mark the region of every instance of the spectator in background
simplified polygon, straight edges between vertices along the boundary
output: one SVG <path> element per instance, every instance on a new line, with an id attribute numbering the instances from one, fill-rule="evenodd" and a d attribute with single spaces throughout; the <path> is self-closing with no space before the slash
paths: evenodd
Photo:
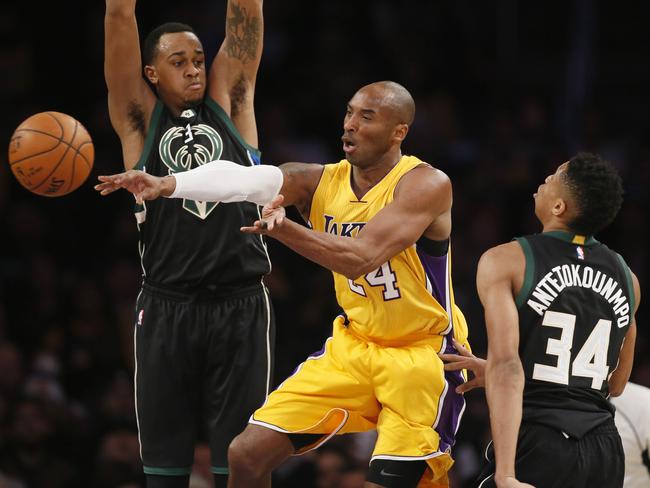
<path id="1" fill-rule="evenodd" d="M 76 485 L 79 481 L 79 471 L 70 463 L 58 454 L 53 447 L 60 441 L 57 437 L 57 426 L 51 412 L 42 400 L 27 398 L 21 398 L 16 403 L 13 408 L 7 431 L 7 441 L 3 451 L 0 455 L 0 471 L 6 475 L 24 483 L 29 487 L 42 488 L 65 488 Z"/>

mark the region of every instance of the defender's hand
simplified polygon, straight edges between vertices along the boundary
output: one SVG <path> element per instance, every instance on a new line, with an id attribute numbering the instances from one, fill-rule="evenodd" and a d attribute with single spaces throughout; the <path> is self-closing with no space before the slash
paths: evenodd
<path id="1" fill-rule="evenodd" d="M 255 221 L 252 226 L 244 227 L 239 228 L 242 232 L 266 235 L 273 235 L 277 229 L 281 227 L 286 215 L 285 209 L 281 205 L 284 199 L 283 195 L 279 194 L 270 202 L 263 207 L 261 220 Z"/>
<path id="2" fill-rule="evenodd" d="M 474 377 L 456 388 L 456 393 L 464 393 L 476 388 L 485 387 L 485 372 L 486 360 L 476 357 L 466 348 L 454 338 L 453 343 L 459 354 L 439 354 L 439 357 L 445 362 L 444 369 L 447 371 L 456 371 L 466 369 L 472 372 Z"/>

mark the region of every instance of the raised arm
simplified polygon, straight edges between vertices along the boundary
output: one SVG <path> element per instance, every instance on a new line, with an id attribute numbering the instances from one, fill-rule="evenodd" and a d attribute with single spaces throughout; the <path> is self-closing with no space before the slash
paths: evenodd
<path id="1" fill-rule="evenodd" d="M 246 142 L 253 147 L 258 147 L 258 137 L 254 109 L 254 93 L 257 73 L 261 58 L 263 46 L 263 25 L 262 0 L 228 0 L 225 31 L 225 38 L 211 66 L 208 83 L 208 93 L 228 114 Z"/>
<path id="2" fill-rule="evenodd" d="M 428 166 L 422 166 L 412 170 L 402 177 L 396 188 L 393 202 L 382 209 L 368 222 L 355 238 L 338 236 L 323 232 L 312 231 L 286 219 L 280 225 L 276 225 L 269 231 L 259 222 L 245 231 L 267 233 L 303 256 L 329 269 L 354 279 L 377 268 L 401 251 L 412 245 L 435 224 L 437 220 L 446 220 L 450 211 L 452 198 L 451 183 L 445 174 Z"/>
<path id="3" fill-rule="evenodd" d="M 143 80 L 138 30 L 135 15 L 135 0 L 106 0 L 105 25 L 105 58 L 104 69 L 108 92 L 108 104 L 110 120 L 121 141 L 125 166 L 128 170 L 135 165 L 142 151 L 147 124 L 155 103 L 155 96 Z"/>
<path id="4" fill-rule="evenodd" d="M 518 435 L 522 414 L 522 401 L 525 378 L 523 368 L 518 354 L 519 338 L 519 320 L 513 292 L 517 278 L 523 276 L 525 267 L 525 258 L 519 243 L 512 242 L 488 250 L 480 259 L 477 272 L 477 287 L 480 299 L 484 308 L 488 340 L 488 350 L 486 372 L 486 394 L 489 408 L 491 429 L 494 446 L 496 462 L 495 481 L 498 487 L 507 486 L 521 486 L 515 476 L 515 460 Z"/>
<path id="5" fill-rule="evenodd" d="M 609 391 L 611 396 L 618 396 L 622 394 L 631 374 L 633 363 L 637 329 L 635 315 L 638 308 L 641 297 L 640 286 L 637 277 L 632 272 L 633 292 L 635 296 L 635 310 L 633 311 L 632 322 L 625 336 L 623 345 L 619 355 L 619 360 L 615 370 L 613 371 L 608 380 Z"/>

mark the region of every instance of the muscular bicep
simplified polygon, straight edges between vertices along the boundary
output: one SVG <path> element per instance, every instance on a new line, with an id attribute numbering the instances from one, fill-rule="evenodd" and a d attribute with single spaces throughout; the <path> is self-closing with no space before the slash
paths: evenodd
<path id="1" fill-rule="evenodd" d="M 217 54 L 210 69 L 208 93 L 228 114 L 246 142 L 253 147 L 258 147 L 258 137 L 254 109 L 254 90 L 263 47 L 263 20 L 261 0 L 229 0 L 226 17 L 225 39 Z"/>
<path id="2" fill-rule="evenodd" d="M 414 244 L 436 220 L 449 214 L 451 206 L 451 183 L 445 174 L 426 165 L 414 169 L 402 177 L 395 191 L 394 200 L 377 213 L 364 227 L 357 236 L 359 246 L 366 255 L 367 272 L 372 271 L 400 252 Z"/>
<path id="3" fill-rule="evenodd" d="M 638 309 L 641 299 L 641 294 L 640 285 L 638 279 L 636 275 L 630 271 L 632 279 L 633 287 L 633 291 L 635 298 L 635 305 L 633 313 L 634 315 Z"/>
<path id="4" fill-rule="evenodd" d="M 634 315 L 638 309 L 640 299 L 641 295 L 639 283 L 637 278 L 632 272 L 633 291 L 635 299 L 635 308 L 632 312 L 632 319 L 631 324 L 625 336 L 619 355 L 618 361 L 608 380 L 609 391 L 612 396 L 618 396 L 622 394 L 631 374 L 634 361 L 634 354 L 637 331 L 636 321 Z"/>
<path id="5" fill-rule="evenodd" d="M 480 259 L 477 272 L 477 290 L 484 310 L 488 339 L 488 356 L 494 361 L 507 361 L 518 359 L 519 335 L 519 323 L 518 312 L 513 294 L 513 282 L 518 273 L 523 274 L 525 263 L 525 259 L 519 245 L 513 242 L 490 249 Z"/>
<path id="6" fill-rule="evenodd" d="M 619 355 L 618 361 L 608 379 L 609 394 L 615 397 L 622 394 L 631 374 L 634 361 L 634 352 L 636 341 L 636 322 L 633 320 L 624 338 Z"/>

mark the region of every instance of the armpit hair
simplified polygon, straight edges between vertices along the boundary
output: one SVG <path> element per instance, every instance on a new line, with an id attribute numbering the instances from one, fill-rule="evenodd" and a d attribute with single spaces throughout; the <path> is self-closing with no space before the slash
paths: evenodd
<path id="1" fill-rule="evenodd" d="M 145 118 L 144 111 L 141 105 L 134 101 L 130 101 L 128 105 L 128 117 L 132 128 L 137 131 L 144 136 L 145 134 Z"/>

